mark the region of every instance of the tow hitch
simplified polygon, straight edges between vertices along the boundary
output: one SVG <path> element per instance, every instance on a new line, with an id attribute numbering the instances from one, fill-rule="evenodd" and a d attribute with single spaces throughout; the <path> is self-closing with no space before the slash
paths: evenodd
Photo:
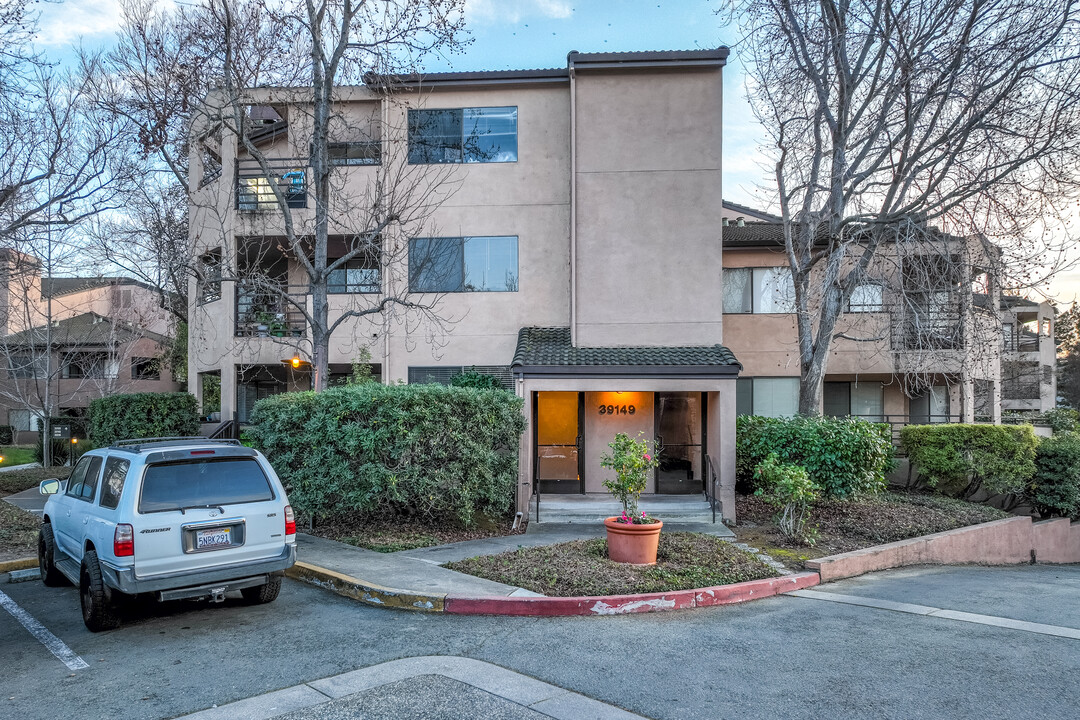
<path id="1" fill-rule="evenodd" d="M 225 601 L 225 596 L 226 588 L 224 586 L 210 589 L 210 601 L 214 603 L 219 603 Z"/>

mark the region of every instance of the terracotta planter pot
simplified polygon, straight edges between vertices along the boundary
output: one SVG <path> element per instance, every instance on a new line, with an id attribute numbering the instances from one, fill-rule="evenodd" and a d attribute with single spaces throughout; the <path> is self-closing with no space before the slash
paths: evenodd
<path id="1" fill-rule="evenodd" d="M 626 524 L 617 522 L 617 517 L 608 517 L 604 522 L 607 534 L 609 557 L 612 561 L 640 565 L 651 565 L 656 563 L 659 536 L 663 523 L 658 521 L 650 524 Z"/>

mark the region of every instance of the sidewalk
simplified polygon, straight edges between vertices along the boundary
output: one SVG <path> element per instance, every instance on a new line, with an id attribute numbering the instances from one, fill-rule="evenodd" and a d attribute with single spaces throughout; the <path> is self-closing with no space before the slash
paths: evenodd
<path id="1" fill-rule="evenodd" d="M 537 615 L 596 615 L 676 609 L 725 604 L 764 597 L 817 584 L 817 573 L 803 573 L 718 587 L 663 593 L 579 598 L 547 597 L 525 589 L 495 582 L 440 567 L 444 563 L 480 555 L 601 536 L 604 527 L 590 524 L 530 525 L 528 533 L 384 554 L 301 533 L 297 535 L 297 564 L 287 572 L 291 577 L 370 604 L 401 609 L 462 614 Z M 673 531 L 705 532 L 734 540 L 733 532 L 722 524 L 703 523 L 671 524 L 664 527 Z"/>

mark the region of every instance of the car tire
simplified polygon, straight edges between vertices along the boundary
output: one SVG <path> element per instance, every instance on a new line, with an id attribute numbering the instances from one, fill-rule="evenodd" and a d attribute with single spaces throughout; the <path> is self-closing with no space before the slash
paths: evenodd
<path id="1" fill-rule="evenodd" d="M 117 628 L 121 622 L 112 599 L 113 591 L 105 585 L 95 550 L 88 550 L 84 555 L 80 572 L 80 597 L 83 619 L 87 628 L 93 632 Z"/>
<path id="2" fill-rule="evenodd" d="M 67 580 L 55 565 L 55 540 L 50 523 L 44 523 L 39 531 L 38 553 L 40 577 L 44 585 L 51 587 L 62 586 Z"/>
<path id="3" fill-rule="evenodd" d="M 272 602 L 278 597 L 282 584 L 282 580 L 281 576 L 275 576 L 270 578 L 267 582 L 261 585 L 242 589 L 241 593 L 245 601 L 251 604 L 264 604 Z"/>

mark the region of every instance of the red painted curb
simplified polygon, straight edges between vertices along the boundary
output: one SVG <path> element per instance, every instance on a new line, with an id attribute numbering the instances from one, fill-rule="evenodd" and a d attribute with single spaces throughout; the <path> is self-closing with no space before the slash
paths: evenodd
<path id="1" fill-rule="evenodd" d="M 543 616 L 607 615 L 663 611 L 738 603 L 814 586 L 821 581 L 816 572 L 804 572 L 792 575 L 720 586 L 667 593 L 580 597 L 523 597 L 501 596 L 467 597 L 447 596 L 444 601 L 444 613 L 470 615 Z"/>

